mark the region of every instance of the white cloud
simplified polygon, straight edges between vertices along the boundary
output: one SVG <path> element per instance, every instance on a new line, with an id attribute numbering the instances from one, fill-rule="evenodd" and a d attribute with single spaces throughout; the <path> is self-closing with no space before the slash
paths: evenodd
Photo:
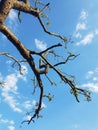
<path id="1" fill-rule="evenodd" d="M 13 21 L 17 19 L 17 14 L 12 8 L 8 16 L 8 18 L 12 21 Z"/>
<path id="2" fill-rule="evenodd" d="M 76 27 L 76 31 L 82 30 L 86 30 L 86 23 L 82 22 L 83 23 L 78 22 L 80 23 L 77 23 Z"/>
<path id="3" fill-rule="evenodd" d="M 81 85 L 82 86 L 80 87 L 87 88 L 92 92 L 98 93 L 98 83 L 88 83 Z"/>
<path id="4" fill-rule="evenodd" d="M 1 94 L 3 98 L 3 102 L 4 101 L 11 107 L 13 111 L 20 113 L 22 112 L 22 109 L 20 108 L 21 106 L 19 101 L 18 98 L 19 93 L 18 92 L 18 88 L 17 84 L 20 78 L 23 80 L 26 80 L 26 75 L 28 74 L 28 70 L 26 66 L 22 65 L 22 71 L 23 75 L 18 75 L 20 74 L 15 71 L 16 72 L 11 74 L 7 75 L 4 79 L 1 73 L 0 76 L 0 80 L 3 80 L 5 83 L 3 88 L 2 86 L 2 90 Z"/>
<path id="5" fill-rule="evenodd" d="M 1 94 L 4 99 L 4 100 L 13 110 L 13 111 L 17 112 L 21 112 L 23 111 L 19 108 L 18 107 L 19 104 L 17 100 L 15 99 L 17 94 L 18 94 L 17 89 L 18 89 L 17 86 L 18 79 L 16 74 L 14 72 L 13 74 L 7 75 L 4 80 L 5 82 L 4 87 L 2 89 L 2 94 Z"/>
<path id="6" fill-rule="evenodd" d="M 80 87 L 85 88 L 86 88 L 92 92 L 98 93 L 98 67 L 97 67 L 93 70 L 88 71 L 86 75 L 86 79 L 88 80 L 87 83 L 85 83 L 81 85 L 80 86 Z"/>
<path id="7" fill-rule="evenodd" d="M 12 120 L 4 119 L 1 113 L 0 115 L 0 123 L 2 123 L 6 124 L 6 123 L 10 125 L 14 125 L 16 123 Z"/>
<path id="8" fill-rule="evenodd" d="M 86 35 L 81 41 L 76 44 L 77 45 L 86 45 L 92 42 L 93 38 L 94 38 L 94 34 L 92 33 L 90 33 Z"/>
<path id="9" fill-rule="evenodd" d="M 17 85 L 16 85 L 18 81 L 18 79 L 15 73 L 9 75 L 7 75 L 5 79 L 5 84 L 4 91 L 7 92 L 11 92 L 15 93 L 17 90 Z"/>
<path id="10" fill-rule="evenodd" d="M 23 105 L 26 109 L 30 109 L 32 106 L 32 105 L 31 101 L 27 100 L 29 101 L 25 101 L 23 104 Z"/>
<path id="11" fill-rule="evenodd" d="M 98 81 L 98 68 L 97 67 L 93 70 L 88 71 L 86 75 L 86 79 L 92 79 L 94 81 Z"/>
<path id="12" fill-rule="evenodd" d="M 44 105 L 43 101 L 42 104 L 41 108 L 46 108 L 47 107 L 45 103 Z"/>
<path id="13" fill-rule="evenodd" d="M 36 100 L 33 100 L 32 104 L 35 105 L 36 105 Z"/>
<path id="14" fill-rule="evenodd" d="M 4 100 L 7 104 L 8 102 L 8 104 L 12 109 L 14 111 L 20 113 L 23 111 L 18 107 L 19 105 L 18 101 L 17 101 L 13 95 L 10 95 L 10 93 L 4 91 L 3 93 L 2 91 L 2 95 L 4 98 Z"/>
<path id="15" fill-rule="evenodd" d="M 80 15 L 80 19 L 85 20 L 87 18 L 88 14 L 85 10 L 82 10 Z"/>
<path id="16" fill-rule="evenodd" d="M 42 51 L 46 49 L 47 48 L 47 44 L 42 41 L 41 41 L 37 39 L 35 39 L 35 44 L 38 49 Z"/>
<path id="17" fill-rule="evenodd" d="M 1 113 L 0 115 L 0 123 L 3 124 L 7 124 L 8 125 L 8 129 L 11 130 L 15 130 L 14 124 L 16 123 L 12 120 L 6 119 L 7 118 L 4 119 Z"/>
<path id="18" fill-rule="evenodd" d="M 98 77 L 93 77 L 93 81 L 98 81 Z"/>
<path id="19" fill-rule="evenodd" d="M 6 124 L 6 123 L 9 123 L 9 124 L 14 124 L 14 121 L 11 120 L 11 121 L 7 119 L 0 119 L 0 122 Z M 13 122 L 13 123 L 12 123 Z"/>
<path id="20" fill-rule="evenodd" d="M 77 38 L 82 38 L 81 32 L 80 34 L 79 32 L 75 34 L 74 37 Z"/>
<path id="21" fill-rule="evenodd" d="M 32 116 L 28 115 L 26 118 L 26 120 L 30 120 Z"/>
<path id="22" fill-rule="evenodd" d="M 84 10 L 82 10 L 79 17 L 79 20 L 76 25 L 75 30 L 73 34 L 73 35 L 76 39 L 84 37 L 83 36 L 83 31 L 87 30 L 87 19 L 88 13 Z M 81 41 L 81 43 L 83 42 L 85 41 Z M 80 42 L 77 43 L 80 44 Z"/>
<path id="23" fill-rule="evenodd" d="M 8 126 L 8 129 L 11 130 L 15 130 L 15 127 L 13 126 Z"/>

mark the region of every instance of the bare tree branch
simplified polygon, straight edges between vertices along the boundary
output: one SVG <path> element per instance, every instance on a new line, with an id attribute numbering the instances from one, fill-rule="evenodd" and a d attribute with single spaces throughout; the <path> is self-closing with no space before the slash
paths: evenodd
<path id="1" fill-rule="evenodd" d="M 44 7 L 40 12 L 39 15 L 43 13 L 47 8 L 50 4 L 51 3 L 47 3 Z"/>
<path id="2" fill-rule="evenodd" d="M 56 44 L 52 46 L 41 52 L 39 53 L 42 54 L 46 52 L 51 49 L 62 46 L 62 45 L 63 44 L 60 43 Z"/>
<path id="3" fill-rule="evenodd" d="M 54 67 L 58 66 L 59 65 L 66 64 L 69 60 L 73 60 L 78 56 L 80 55 L 76 55 L 72 54 L 68 56 L 65 61 L 60 62 L 54 65 Z"/>
<path id="4" fill-rule="evenodd" d="M 21 69 L 21 65 L 19 60 L 18 60 L 14 57 L 10 55 L 8 54 L 10 53 L 4 52 L 0 52 L 0 55 L 4 55 L 10 58 L 15 61 L 15 64 L 16 62 L 19 67 L 19 71 L 21 75 L 22 74 Z"/>
<path id="5" fill-rule="evenodd" d="M 47 75 L 46 75 L 49 71 L 49 69 L 51 69 L 57 73 L 57 74 L 60 78 L 65 84 L 67 83 L 71 89 L 71 93 L 75 96 L 76 99 L 79 103 L 78 94 L 80 94 L 84 95 L 87 99 L 88 101 L 91 99 L 89 91 L 87 91 L 83 89 L 77 87 L 74 83 L 72 79 L 67 78 L 66 73 L 65 75 L 56 68 L 56 66 L 60 65 L 65 64 L 70 60 L 72 60 L 78 56 L 79 55 L 70 54 L 65 60 L 65 61 L 57 63 L 57 64 L 52 65 L 44 54 L 46 53 L 50 54 L 49 51 L 54 48 L 62 46 L 63 45 L 59 43 L 50 47 L 45 50 L 40 52 L 35 52 L 37 51 L 30 50 L 24 46 L 24 44 L 17 38 L 15 34 L 13 34 L 11 30 L 4 24 L 7 17 L 11 9 L 15 9 L 34 16 L 38 18 L 39 22 L 45 33 L 50 34 L 48 35 L 54 36 L 59 38 L 65 42 L 68 43 L 67 38 L 55 33 L 48 31 L 45 26 L 41 18 L 40 17 L 41 14 L 46 10 L 49 5 L 49 3 L 45 5 L 43 9 L 40 12 L 39 8 L 34 8 L 30 6 L 29 0 L 24 0 L 23 2 L 20 0 L 21 1 L 15 0 L 1 0 L 0 5 L 0 32 L 6 36 L 7 38 L 19 52 L 22 57 L 23 57 L 30 67 L 35 76 L 36 79 L 38 83 L 38 86 L 40 90 L 40 94 L 37 108 L 35 109 L 34 113 L 31 117 L 30 120 L 23 121 L 23 122 L 27 122 L 29 124 L 33 121 L 34 123 L 34 119 L 39 117 L 39 114 L 42 109 L 42 105 L 43 97 L 44 97 L 50 98 L 50 95 L 46 96 L 45 96 L 44 92 L 44 88 L 43 81 L 41 78 L 41 75 L 44 74 L 48 80 L 49 80 L 51 84 L 53 83 Z M 8 53 L 4 52 L 0 52 L 0 55 L 4 55 L 10 58 L 16 62 L 14 63 L 17 63 L 19 67 L 20 72 L 21 70 L 21 66 L 20 61 L 15 58 Z M 43 67 L 41 63 L 38 68 L 33 55 L 36 55 L 40 57 L 42 59 L 39 59 L 43 62 L 44 66 Z M 0 82 L 0 85 L 2 85 L 2 82 Z"/>
<path id="6" fill-rule="evenodd" d="M 62 35 L 56 34 L 47 30 L 40 17 L 40 15 L 37 16 L 37 17 L 44 31 L 48 34 L 59 38 L 65 42 L 67 42 L 67 38 L 65 37 L 60 36 Z"/>
<path id="7" fill-rule="evenodd" d="M 41 109 L 42 105 L 42 101 L 44 92 L 44 88 L 42 82 L 40 75 L 37 75 L 37 79 L 40 89 L 40 96 L 39 101 L 38 108 L 36 109 L 34 114 L 28 122 L 29 125 L 30 123 L 34 118 L 39 116 L 39 113 Z"/>

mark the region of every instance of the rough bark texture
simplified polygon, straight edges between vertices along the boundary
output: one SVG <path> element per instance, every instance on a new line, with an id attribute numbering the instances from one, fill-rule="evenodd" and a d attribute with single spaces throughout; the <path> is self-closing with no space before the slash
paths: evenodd
<path id="1" fill-rule="evenodd" d="M 0 23 L 4 23 L 5 20 L 13 6 L 14 0 L 2 0 L 0 4 Z"/>

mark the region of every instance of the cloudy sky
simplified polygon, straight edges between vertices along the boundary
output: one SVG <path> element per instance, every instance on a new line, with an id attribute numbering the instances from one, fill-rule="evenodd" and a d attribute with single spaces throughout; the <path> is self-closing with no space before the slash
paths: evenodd
<path id="1" fill-rule="evenodd" d="M 22 64 L 22 75 L 20 75 L 18 71 L 17 65 L 13 64 L 12 60 L 4 56 L 0 56 L 0 82 L 4 80 L 4 84 L 0 88 L 0 130 L 33 130 L 31 129 L 38 130 L 46 130 L 44 129 L 51 130 L 55 130 L 53 129 L 60 130 L 66 130 L 64 129 L 71 130 L 97 130 L 98 128 L 98 21 L 98 9 L 97 4 L 98 6 L 98 1 L 96 0 L 91 1 L 83 0 L 76 0 L 72 2 L 71 0 L 62 0 L 62 3 L 60 0 L 50 1 L 50 10 L 46 10 L 49 14 L 49 19 L 51 22 L 49 27 L 47 27 L 50 31 L 54 32 L 59 33 L 66 36 L 74 42 L 68 44 L 67 50 L 58 50 L 58 54 L 67 55 L 68 50 L 76 54 L 81 54 L 73 61 L 68 63 L 68 65 L 63 66 L 63 70 L 65 70 L 65 73 L 73 75 L 76 77 L 76 82 L 79 87 L 90 90 L 92 94 L 92 102 L 86 102 L 84 97 L 80 97 L 80 103 L 77 103 L 74 98 L 69 92 L 68 86 L 60 83 L 56 86 L 52 86 L 44 80 L 45 84 L 46 92 L 51 92 L 54 96 L 53 101 L 49 103 L 46 99 L 42 104 L 44 108 L 42 113 L 43 117 L 42 119 L 39 119 L 33 124 L 28 125 L 26 124 L 21 125 L 21 122 L 26 119 L 29 119 L 30 117 L 27 113 L 35 106 L 37 99 L 37 92 L 32 97 L 33 89 L 33 85 L 32 80 L 34 77 L 27 64 Z M 20 24 L 17 18 L 17 12 L 12 9 L 6 21 L 6 25 L 11 29 L 24 44 L 28 48 L 33 50 L 42 51 L 48 47 L 61 41 L 57 38 L 52 37 L 47 34 L 45 34 L 38 21 L 34 17 L 26 15 L 21 13 L 22 22 Z M 19 54 L 12 44 L 7 40 L 5 36 L 0 33 L 0 52 L 9 52 L 11 56 L 15 56 L 18 59 L 20 59 Z M 51 78 L 56 79 L 55 74 Z"/>

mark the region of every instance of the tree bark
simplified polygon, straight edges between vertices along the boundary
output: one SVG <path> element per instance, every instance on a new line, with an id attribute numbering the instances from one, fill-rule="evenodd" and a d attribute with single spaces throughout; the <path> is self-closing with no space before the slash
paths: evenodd
<path id="1" fill-rule="evenodd" d="M 14 0 L 2 0 L 0 3 L 0 23 L 4 23 L 5 20 L 13 6 L 14 2 Z"/>

